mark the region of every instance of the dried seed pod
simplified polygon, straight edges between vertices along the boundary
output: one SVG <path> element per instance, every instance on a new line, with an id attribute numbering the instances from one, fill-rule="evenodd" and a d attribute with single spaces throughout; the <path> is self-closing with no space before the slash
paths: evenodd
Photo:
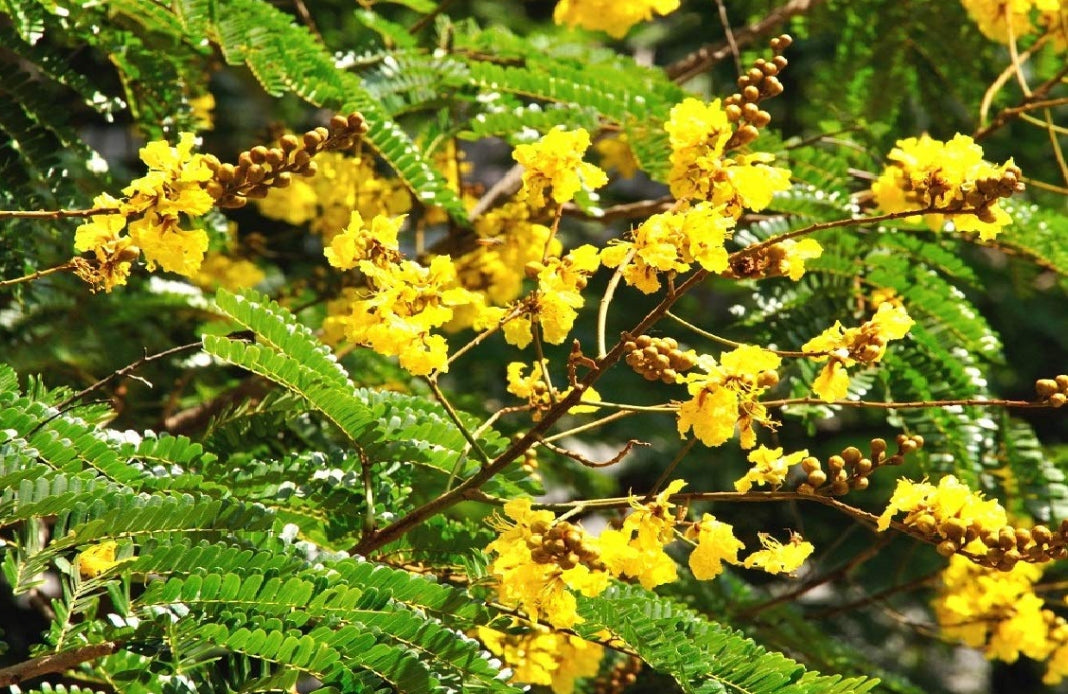
<path id="1" fill-rule="evenodd" d="M 937 545 L 936 550 L 940 555 L 947 558 L 953 555 L 959 550 L 959 546 L 951 540 L 944 540 Z"/>

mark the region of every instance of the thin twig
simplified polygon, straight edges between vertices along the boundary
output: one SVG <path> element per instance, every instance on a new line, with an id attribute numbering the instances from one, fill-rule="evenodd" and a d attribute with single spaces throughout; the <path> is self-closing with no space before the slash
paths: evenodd
<path id="1" fill-rule="evenodd" d="M 27 680 L 47 674 L 63 672 L 81 663 L 90 661 L 110 655 L 119 650 L 121 643 L 112 641 L 96 644 L 92 644 L 59 653 L 41 656 L 30 660 L 0 669 L 0 687 L 11 687 Z"/>
<path id="2" fill-rule="evenodd" d="M 825 610 L 811 613 L 806 615 L 806 619 L 823 619 L 856 609 L 864 607 L 883 600 L 890 596 L 901 592 L 905 592 L 925 585 L 942 572 L 942 567 L 939 568 L 904 583 L 889 587 L 858 600 L 841 604 Z"/>
<path id="3" fill-rule="evenodd" d="M 33 281 L 57 273 L 71 271 L 77 267 L 76 263 L 72 262 L 68 262 L 57 266 L 38 271 L 16 278 L 0 281 L 0 288 L 4 288 L 18 284 Z"/>
<path id="4" fill-rule="evenodd" d="M 14 218 L 41 219 L 53 220 L 67 218 L 83 218 L 105 214 L 117 214 L 122 211 L 118 208 L 109 208 L 71 209 L 30 211 L 26 210 L 0 210 L 0 220 Z"/>
<path id="5" fill-rule="evenodd" d="M 792 405 L 820 405 L 876 409 L 931 409 L 941 407 L 997 407 L 1030 409 L 1051 408 L 1055 405 L 1045 401 L 1033 401 L 998 399 L 956 399 L 921 401 L 894 401 L 888 402 L 855 400 L 837 400 L 829 402 L 819 398 L 810 397 L 763 401 L 760 403 L 766 407 L 780 407 Z"/>
<path id="6" fill-rule="evenodd" d="M 741 75 L 743 71 L 739 49 L 734 36 L 723 0 L 715 0 L 717 7 L 719 17 L 725 33 L 725 38 L 736 66 L 737 73 Z"/>
<path id="7" fill-rule="evenodd" d="M 642 503 L 648 503 L 660 490 L 677 468 L 680 463 L 694 446 L 696 442 L 696 438 L 690 438 L 677 453 L 673 459 L 660 475 L 644 498 Z"/>
<path id="8" fill-rule="evenodd" d="M 759 21 L 734 33 L 735 48 L 746 45 L 763 36 L 772 33 L 793 16 L 804 13 L 821 4 L 825 0 L 790 0 Z M 707 44 L 692 53 L 670 65 L 665 70 L 667 76 L 677 83 L 682 83 L 705 71 L 715 64 L 731 55 L 731 47 L 727 42 Z"/>
<path id="9" fill-rule="evenodd" d="M 491 461 L 488 456 L 460 418 L 458 414 L 444 394 L 438 385 L 435 377 L 428 376 L 423 379 L 427 382 L 435 397 L 445 410 L 448 416 L 456 426 L 484 466 L 489 465 Z"/>
<path id="10" fill-rule="evenodd" d="M 603 357 L 606 353 L 606 327 L 608 310 L 624 271 L 635 255 L 635 249 L 632 248 L 618 265 L 608 282 L 604 294 L 599 302 L 596 333 L 597 340 L 598 358 Z"/>

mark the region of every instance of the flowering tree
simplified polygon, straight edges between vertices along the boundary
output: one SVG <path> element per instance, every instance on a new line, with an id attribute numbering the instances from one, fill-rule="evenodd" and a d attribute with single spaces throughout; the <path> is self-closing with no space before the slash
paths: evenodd
<path id="1" fill-rule="evenodd" d="M 220 1 L 23 2 L 0 4 L 0 59 L 13 77 L 0 85 L 0 293 L 0 551 L 4 566 L 0 684 L 31 691 L 468 691 L 639 692 L 670 685 L 687 692 L 918 692 L 949 688 L 954 653 L 975 648 L 999 668 L 1040 668 L 1030 691 L 1068 676 L 1068 627 L 1063 612 L 1068 510 L 1062 407 L 1068 400 L 1063 324 L 1068 222 L 1065 212 L 1068 3 L 1055 1 L 933 3 L 917 8 L 876 0 L 851 3 L 558 0 L 544 18 L 539 3 Z"/>

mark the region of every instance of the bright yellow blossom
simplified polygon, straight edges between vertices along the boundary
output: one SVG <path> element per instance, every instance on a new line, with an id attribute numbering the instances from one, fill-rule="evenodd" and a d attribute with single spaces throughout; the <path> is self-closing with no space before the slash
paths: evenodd
<path id="1" fill-rule="evenodd" d="M 210 253 L 205 258 L 197 274 L 192 277 L 193 282 L 202 288 L 211 289 L 222 287 L 231 291 L 254 286 L 263 280 L 265 276 L 263 271 L 252 261 L 239 258 L 232 258 L 222 253 Z"/>
<path id="2" fill-rule="evenodd" d="M 154 270 L 157 264 L 165 270 L 190 277 L 196 274 L 200 267 L 209 245 L 209 237 L 203 229 L 181 230 L 177 217 L 161 215 L 151 209 L 143 217 L 130 222 L 129 229 L 132 242 L 142 250 L 149 271 Z"/>
<path id="3" fill-rule="evenodd" d="M 969 136 L 958 134 L 947 142 L 938 141 L 926 135 L 900 140 L 888 156 L 891 163 L 872 186 L 871 190 L 880 209 L 890 213 L 931 207 L 976 210 L 973 214 L 952 214 L 953 227 L 959 231 L 975 231 L 982 240 L 993 239 L 1003 227 L 1011 223 L 1011 217 L 999 206 L 998 198 L 1009 196 L 1016 190 L 1020 173 L 1011 159 L 1001 166 L 984 161 L 982 148 Z M 927 214 L 925 218 L 932 231 L 941 229 L 946 218 L 941 214 Z"/>
<path id="4" fill-rule="evenodd" d="M 636 24 L 652 19 L 654 12 L 659 15 L 666 15 L 678 9 L 681 0 L 629 0 L 622 2 L 615 0 L 559 0 L 554 12 L 554 21 L 558 24 L 566 24 L 571 27 L 580 26 L 586 29 L 604 31 L 615 38 L 621 38 Z"/>
<path id="5" fill-rule="evenodd" d="M 870 364 L 880 361 L 885 353 L 887 342 L 903 338 L 915 323 L 902 305 L 889 302 L 880 304 L 875 315 L 859 327 L 846 329 L 838 322 L 802 346 L 802 351 L 812 353 L 824 353 L 814 358 L 827 363 L 813 383 L 812 389 L 823 401 L 830 402 L 844 398 L 848 391 L 849 377 L 845 369 L 857 363 Z"/>
<path id="6" fill-rule="evenodd" d="M 630 253 L 631 258 L 624 267 L 623 276 L 627 283 L 645 293 L 653 293 L 660 288 L 659 273 L 686 273 L 694 262 L 709 272 L 722 272 L 728 268 L 728 254 L 724 245 L 733 232 L 735 220 L 721 208 L 702 202 L 680 212 L 667 212 L 653 215 L 632 232 L 632 240 L 614 243 L 601 251 L 601 260 L 608 267 L 620 266 Z"/>
<path id="7" fill-rule="evenodd" d="M 351 269 L 357 267 L 361 261 L 369 261 L 375 266 L 381 268 L 400 260 L 398 233 L 404 221 L 404 215 L 392 220 L 387 217 L 379 215 L 373 218 L 369 227 L 365 227 L 363 219 L 358 211 L 352 211 L 348 225 L 343 232 L 334 236 L 324 253 L 330 265 L 343 270 Z"/>
<path id="8" fill-rule="evenodd" d="M 620 133 L 613 137 L 604 137 L 598 140 L 594 146 L 595 151 L 601 156 L 600 166 L 604 170 L 615 170 L 621 178 L 628 179 L 633 178 L 641 168 L 629 144 L 629 139 L 625 133 Z"/>
<path id="9" fill-rule="evenodd" d="M 710 355 L 701 355 L 697 364 L 704 373 L 692 372 L 683 378 L 693 399 L 679 406 L 677 426 L 680 435 L 685 435 L 692 428 L 694 435 L 707 446 L 719 446 L 733 436 L 736 426 L 739 430 L 742 448 L 752 448 L 755 444 L 754 422 L 771 427 L 771 421 L 764 406 L 757 401 L 760 395 L 778 380 L 775 371 L 781 362 L 780 357 L 765 349 L 750 345 L 743 345 L 730 352 L 723 354 L 718 364 Z"/>
<path id="10" fill-rule="evenodd" d="M 883 531 L 888 528 L 893 517 L 901 512 L 906 513 L 903 523 L 908 526 L 923 524 L 925 533 L 948 537 L 943 527 L 952 519 L 966 528 L 973 528 L 977 536 L 983 530 L 997 532 L 1008 523 L 1006 511 L 996 499 L 984 499 L 981 493 L 973 491 L 953 475 L 947 475 L 940 480 L 937 486 L 924 482 L 915 483 L 903 478 L 898 480 L 897 486 L 886 508 L 878 520 L 877 529 Z M 981 555 L 987 551 L 985 545 L 974 543 L 968 550 Z"/>
<path id="11" fill-rule="evenodd" d="M 524 348 L 532 339 L 532 322 L 540 324 L 545 341 L 551 344 L 560 344 L 565 341 L 584 302 L 581 292 L 586 286 L 587 278 L 600 266 L 599 253 L 596 247 L 587 244 L 574 249 L 562 258 L 550 258 L 545 264 L 535 263 L 538 285 L 534 295 L 534 310 L 505 324 L 503 329 L 506 342 Z"/>
<path id="12" fill-rule="evenodd" d="M 764 549 L 753 553 L 744 560 L 743 565 L 747 568 L 760 568 L 769 573 L 773 574 L 784 573 L 791 574 L 797 570 L 812 553 L 814 549 L 812 544 L 803 540 L 799 534 L 792 531 L 790 541 L 784 545 L 767 533 L 759 533 L 758 536 Z"/>
<path id="13" fill-rule="evenodd" d="M 511 362 L 507 368 L 508 392 L 527 400 L 532 412 L 533 421 L 537 421 L 558 401 L 564 398 L 571 392 L 572 388 L 551 394 L 545 380 L 543 368 L 540 362 L 534 362 L 529 375 L 524 375 L 527 365 L 521 362 Z M 580 401 L 600 401 L 600 394 L 591 387 L 583 391 Z M 571 414 L 582 414 L 596 411 L 596 406 L 588 405 L 576 405 L 567 410 Z"/>
<path id="14" fill-rule="evenodd" d="M 808 449 L 793 453 L 784 457 L 782 448 L 769 449 L 762 445 L 748 454 L 748 460 L 754 464 L 747 473 L 733 484 L 737 492 L 748 492 L 754 484 L 759 485 L 769 484 L 777 489 L 784 482 L 790 467 L 800 463 L 802 459 L 808 455 Z"/>
<path id="15" fill-rule="evenodd" d="M 823 248 L 815 239 L 805 238 L 800 240 L 788 239 L 775 244 L 771 249 L 773 257 L 777 264 L 777 275 L 786 276 L 795 281 L 800 280 L 806 271 L 805 261 L 822 256 Z"/>
<path id="16" fill-rule="evenodd" d="M 596 676 L 605 650 L 602 646 L 573 635 L 560 632 L 537 625 L 532 625 L 529 631 L 521 634 L 507 634 L 485 627 L 477 627 L 477 635 L 490 652 L 498 656 L 513 672 L 509 681 L 515 684 L 538 685 L 549 686 L 555 694 L 573 694 L 576 680 Z"/>
<path id="17" fill-rule="evenodd" d="M 675 516 L 673 511 L 674 505 L 669 500 L 670 496 L 678 492 L 685 484 L 685 480 L 674 480 L 654 500 L 646 504 L 640 504 L 633 497 L 630 502 L 635 509 L 624 521 L 621 529 L 610 528 L 602 531 L 598 541 L 601 559 L 613 575 L 637 578 L 643 587 L 650 589 L 658 585 L 674 581 L 677 577 L 677 568 L 674 560 L 664 552 L 664 546 L 674 539 Z"/>
<path id="18" fill-rule="evenodd" d="M 609 578 L 607 573 L 580 563 L 564 568 L 551 557 L 534 556 L 532 549 L 541 547 L 544 535 L 556 520 L 549 511 L 532 511 L 530 499 L 519 498 L 508 502 L 504 507 L 505 514 L 512 522 L 500 521 L 501 535 L 487 546 L 486 551 L 497 555 L 489 567 L 490 574 L 497 580 L 497 590 L 502 603 L 517 607 L 534 619 L 543 619 L 557 628 L 569 628 L 582 621 L 577 612 L 577 600 L 570 590 L 576 590 L 587 596 L 597 595 L 607 587 Z"/>
<path id="19" fill-rule="evenodd" d="M 665 125 L 672 151 L 670 158 L 672 166 L 668 180 L 673 195 L 680 200 L 707 201 L 726 210 L 727 214 L 737 219 L 745 208 L 758 211 L 769 205 L 775 192 L 786 190 L 790 185 L 790 174 L 788 170 L 767 165 L 775 158 L 767 153 L 740 154 L 729 158 L 725 156 L 725 149 L 733 134 L 733 129 L 719 100 L 706 104 L 694 98 L 688 98 L 674 106 Z"/>
<path id="20" fill-rule="evenodd" d="M 1032 22 L 1032 13 L 1037 12 L 1040 24 L 1058 26 L 1060 14 L 1065 12 L 1068 8 L 1061 0 L 962 0 L 963 5 L 982 33 L 989 38 L 1000 43 L 1008 43 L 1012 40 L 1018 40 L 1038 30 Z M 1060 25 L 1060 44 L 1065 44 L 1064 27 Z"/>
<path id="21" fill-rule="evenodd" d="M 93 578 L 103 573 L 119 563 L 116 559 L 117 542 L 108 540 L 89 547 L 79 554 L 76 559 L 79 575 L 83 578 Z"/>
<path id="22" fill-rule="evenodd" d="M 705 513 L 700 521 L 687 530 L 686 537 L 697 540 L 697 545 L 689 557 L 689 565 L 695 577 L 699 580 L 710 580 L 721 574 L 724 568 L 723 563 L 739 564 L 738 552 L 744 548 L 744 544 L 734 536 L 733 526 L 719 521 L 712 515 Z"/>
<path id="23" fill-rule="evenodd" d="M 524 167 L 522 177 L 523 185 L 519 197 L 536 209 L 546 206 L 548 194 L 555 203 L 562 204 L 571 200 L 580 189 L 593 190 L 606 184 L 608 179 L 604 171 L 594 165 L 582 161 L 583 154 L 590 147 L 590 137 L 587 131 L 581 128 L 571 131 L 557 128 L 550 131 L 536 143 L 516 146 L 513 156 L 515 160 Z"/>

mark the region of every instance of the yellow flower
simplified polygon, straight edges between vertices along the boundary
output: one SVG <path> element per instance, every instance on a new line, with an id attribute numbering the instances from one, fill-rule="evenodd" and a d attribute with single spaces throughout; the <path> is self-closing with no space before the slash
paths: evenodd
<path id="1" fill-rule="evenodd" d="M 75 562 L 78 568 L 79 575 L 83 578 L 93 578 L 100 575 L 119 563 L 116 559 L 116 551 L 118 546 L 115 541 L 105 541 L 89 547 L 79 554 Z"/>
<path id="2" fill-rule="evenodd" d="M 213 207 L 214 199 L 201 185 L 214 176 L 202 155 L 191 153 L 196 137 L 191 133 L 181 133 L 178 144 L 172 147 L 165 141 L 150 142 L 140 150 L 140 158 L 150 168 L 146 175 L 133 181 L 122 191 L 128 196 L 130 208 L 146 215 L 154 212 L 163 217 L 175 217 L 182 213 L 192 216 L 203 215 Z"/>
<path id="3" fill-rule="evenodd" d="M 689 557 L 689 565 L 695 577 L 699 580 L 710 580 L 721 574 L 724 568 L 723 562 L 739 564 L 738 553 L 745 545 L 735 537 L 732 525 L 717 520 L 713 515 L 705 513 L 700 521 L 687 530 L 686 537 L 697 540 L 697 545 Z"/>
<path id="4" fill-rule="evenodd" d="M 615 38 L 622 38 L 635 24 L 652 19 L 654 12 L 659 15 L 666 15 L 678 9 L 681 0 L 628 0 L 624 3 L 613 0 L 559 0 L 554 12 L 554 21 L 558 24 L 566 24 L 571 27 L 580 26 L 586 29 L 604 31 Z"/>
<path id="5" fill-rule="evenodd" d="M 587 131 L 580 128 L 570 132 L 556 127 L 536 143 L 516 146 L 513 157 L 524 167 L 522 178 L 523 182 L 520 198 L 529 202 L 533 208 L 545 207 L 547 191 L 558 205 L 571 200 L 580 189 L 592 190 L 607 184 L 607 176 L 600 168 L 582 161 L 583 154 L 590 145 L 590 137 Z"/>
<path id="6" fill-rule="evenodd" d="M 605 529 L 598 539 L 600 558 L 611 573 L 618 576 L 637 578 L 643 587 L 650 589 L 662 584 L 674 581 L 677 577 L 677 568 L 674 561 L 664 550 L 664 546 L 674 539 L 675 516 L 672 510 L 675 506 L 669 500 L 670 496 L 678 492 L 686 483 L 682 480 L 674 480 L 649 504 L 638 504 L 636 497 L 630 500 L 636 510 L 626 518 L 621 529 Z"/>
<path id="7" fill-rule="evenodd" d="M 576 680 L 596 676 L 604 653 L 604 647 L 570 634 L 566 634 L 537 625 L 531 625 L 530 630 L 521 634 L 505 634 L 486 627 L 477 627 L 477 635 L 490 652 L 498 656 L 513 672 L 510 683 L 549 686 L 555 694 L 573 694 Z"/>
<path id="8" fill-rule="evenodd" d="M 581 292 L 586 287 L 587 279 L 600 265 L 599 253 L 596 247 L 587 244 L 574 249 L 561 259 L 551 258 L 544 265 L 536 261 L 530 265 L 537 270 L 538 287 L 535 293 L 535 308 L 532 315 L 525 315 L 504 324 L 504 338 L 511 344 L 523 347 L 531 340 L 531 322 L 540 324 L 545 341 L 551 344 L 560 344 L 565 341 L 584 302 Z"/>
<path id="9" fill-rule="evenodd" d="M 738 426 L 742 448 L 752 448 L 755 444 L 754 423 L 773 426 L 766 410 L 758 401 L 759 396 L 771 385 L 778 381 L 775 372 L 781 362 L 780 358 L 772 352 L 752 345 L 744 345 L 722 355 L 720 365 L 709 355 L 699 357 L 698 365 L 705 373 L 690 372 L 683 379 L 693 399 L 679 406 L 677 426 L 680 435 L 685 435 L 692 428 L 694 435 L 707 446 L 718 446 L 730 439 Z"/>
<path id="10" fill-rule="evenodd" d="M 343 270 L 353 269 L 362 261 L 368 261 L 381 268 L 400 260 L 398 234 L 405 219 L 405 215 L 392 220 L 382 215 L 374 216 L 369 227 L 365 229 L 362 217 L 358 211 L 352 211 L 348 225 L 343 232 L 334 236 L 324 253 L 330 265 Z"/>
<path id="11" fill-rule="evenodd" d="M 573 525 L 562 540 L 566 547 L 572 533 L 576 534 L 571 548 L 564 557 L 550 553 L 545 544 L 545 537 L 552 529 L 556 518 L 549 511 L 532 511 L 530 499 L 515 499 L 505 504 L 504 512 L 512 522 L 498 521 L 501 535 L 487 546 L 486 551 L 498 554 L 489 567 L 490 573 L 496 578 L 499 597 L 504 604 L 516 606 L 532 618 L 541 619 L 558 628 L 569 628 L 582 621 L 577 612 L 577 600 L 570 590 L 576 590 L 587 596 L 597 595 L 607 587 L 609 578 L 606 572 L 567 559 L 578 550 L 584 550 L 587 543 L 583 533 Z"/>
<path id="12" fill-rule="evenodd" d="M 792 531 L 790 540 L 785 546 L 767 533 L 759 533 L 758 536 L 764 549 L 753 553 L 745 559 L 743 565 L 747 568 L 760 568 L 771 574 L 785 573 L 790 574 L 797 570 L 812 553 L 814 549 L 812 544 L 802 539 L 800 535 Z"/>
<path id="13" fill-rule="evenodd" d="M 770 274 L 788 277 L 796 282 L 802 278 L 806 270 L 805 261 L 822 256 L 823 248 L 815 239 L 805 238 L 800 240 L 788 239 L 774 245 L 769 249 L 769 253 L 775 265 L 775 272 Z"/>
<path id="14" fill-rule="evenodd" d="M 458 285 L 454 266 L 449 256 L 435 256 L 427 268 L 407 259 L 380 267 L 370 260 L 361 260 L 357 263 L 367 279 L 368 289 L 349 305 L 348 316 L 334 315 L 335 319 L 343 324 L 346 338 L 355 343 L 365 345 L 383 355 L 399 357 L 400 365 L 415 375 L 426 375 L 434 371 L 447 371 L 447 343 L 443 336 L 431 333 L 452 319 L 454 307 L 477 301 L 477 297 Z"/>
<path id="15" fill-rule="evenodd" d="M 769 205 L 775 192 L 789 189 L 791 176 L 788 170 L 767 165 L 775 158 L 767 153 L 740 154 L 732 158 L 725 158 L 725 149 L 733 133 L 733 129 L 718 99 L 706 105 L 697 99 L 689 98 L 674 106 L 665 127 L 672 150 L 670 161 L 672 166 L 668 179 L 672 194 L 679 200 L 703 200 L 724 208 L 729 216 L 738 219 L 744 207 L 758 212 Z"/>
<path id="16" fill-rule="evenodd" d="M 594 148 L 601 156 L 601 169 L 606 170 L 616 170 L 621 178 L 628 179 L 633 178 L 640 169 L 639 163 L 630 147 L 628 138 L 625 133 L 620 133 L 613 137 L 604 137 L 598 140 Z"/>
<path id="17" fill-rule="evenodd" d="M 194 276 L 200 268 L 209 244 L 209 237 L 203 229 L 183 230 L 178 227 L 178 218 L 171 216 L 164 216 L 150 210 L 142 218 L 130 222 L 129 229 L 132 240 L 142 251 L 149 271 L 154 270 L 157 264 L 165 270 L 189 277 Z"/>
<path id="18" fill-rule="evenodd" d="M 925 136 L 900 140 L 888 156 L 891 163 L 872 186 L 872 192 L 879 208 L 890 213 L 930 207 L 976 210 L 972 213 L 952 215 L 952 221 L 956 230 L 977 232 L 982 240 L 993 239 L 1003 227 L 1011 223 L 1011 217 L 999 206 L 998 198 L 1011 196 L 1019 186 L 1020 172 L 1011 159 L 1001 166 L 984 161 L 982 148 L 969 136 L 958 134 L 947 143 Z M 945 215 L 929 214 L 924 217 L 932 230 L 940 230 L 944 223 Z"/>
<path id="19" fill-rule="evenodd" d="M 631 259 L 624 268 L 623 277 L 627 283 L 645 293 L 653 293 L 660 288 L 659 273 L 679 273 L 688 271 L 694 261 L 710 272 L 722 272 L 728 268 L 728 254 L 724 245 L 731 234 L 736 221 L 721 208 L 702 202 L 680 212 L 667 212 L 653 215 L 631 233 L 632 240 L 612 244 L 601 252 L 601 261 L 608 267 L 617 267 L 632 253 Z"/>
<path id="20" fill-rule="evenodd" d="M 246 259 L 232 258 L 222 253 L 210 253 L 205 258 L 196 275 L 192 277 L 194 283 L 205 289 L 210 289 L 222 287 L 232 291 L 244 288 L 253 287 L 264 279 L 264 272 L 253 262 Z"/>
<path id="21" fill-rule="evenodd" d="M 888 528 L 893 517 L 900 512 L 907 514 L 903 520 L 904 525 L 921 527 L 926 534 L 936 533 L 942 537 L 948 537 L 945 527 L 950 519 L 957 521 L 966 528 L 973 527 L 978 535 L 983 530 L 997 532 L 1008 524 L 1007 515 L 1003 507 L 995 499 L 985 500 L 981 493 L 973 491 L 951 474 L 941 479 L 937 486 L 925 482 L 915 483 L 903 478 L 898 480 L 897 486 L 886 508 L 878 520 L 877 529 L 883 531 Z M 984 545 L 975 546 L 973 553 L 982 554 L 987 551 Z"/>
<path id="22" fill-rule="evenodd" d="M 518 397 L 526 399 L 532 410 L 532 417 L 534 421 L 540 420 L 544 413 L 550 409 L 554 403 L 566 397 L 571 391 L 570 387 L 562 392 L 557 391 L 551 394 L 545 379 L 541 362 L 534 362 L 530 374 L 525 376 L 526 366 L 523 362 L 511 362 L 507 368 L 507 390 Z M 583 392 L 580 401 L 594 402 L 600 400 L 600 394 L 591 386 Z M 581 414 L 595 411 L 597 407 L 590 405 L 576 405 L 569 409 L 569 414 Z"/>
<path id="23" fill-rule="evenodd" d="M 736 481 L 734 485 L 737 492 L 748 492 L 754 484 L 759 485 L 769 484 L 777 488 L 784 482 L 790 467 L 800 463 L 802 459 L 808 455 L 807 449 L 783 457 L 783 448 L 770 449 L 761 446 L 749 453 L 748 460 L 755 464 L 744 477 Z"/>
<path id="24" fill-rule="evenodd" d="M 842 399 L 848 393 L 849 377 L 845 369 L 859 362 L 867 365 L 882 361 L 888 341 L 902 339 L 915 323 L 900 303 L 884 302 L 879 305 L 874 316 L 858 328 L 844 329 L 839 321 L 819 335 L 811 339 L 802 346 L 802 351 L 810 353 L 822 353 L 813 359 L 828 362 L 813 383 L 813 391 L 827 403 Z"/>
<path id="25" fill-rule="evenodd" d="M 1032 12 L 1037 10 L 1040 15 L 1040 21 L 1044 24 L 1054 23 L 1059 12 L 1064 11 L 1058 0 L 962 0 L 963 5 L 982 33 L 989 38 L 1000 43 L 1009 43 L 1010 37 L 1017 40 L 1037 31 L 1031 20 Z"/>

